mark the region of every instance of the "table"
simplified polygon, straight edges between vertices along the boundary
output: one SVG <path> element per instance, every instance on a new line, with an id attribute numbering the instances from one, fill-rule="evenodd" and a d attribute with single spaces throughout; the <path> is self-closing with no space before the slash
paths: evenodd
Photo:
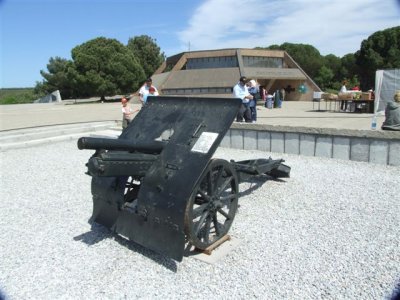
<path id="1" fill-rule="evenodd" d="M 327 99 L 325 100 L 326 104 L 326 109 L 330 111 L 340 111 L 340 101 L 342 100 L 334 99 Z M 329 105 L 329 110 L 328 108 Z M 332 108 L 333 105 L 333 110 Z"/>
<path id="2" fill-rule="evenodd" d="M 315 110 L 314 107 L 315 103 L 318 103 L 318 110 L 316 111 L 321 111 L 320 106 L 322 99 L 315 99 L 314 97 L 313 102 L 313 110 Z"/>
<path id="3" fill-rule="evenodd" d="M 373 113 L 374 111 L 374 100 L 362 100 L 348 99 L 344 100 L 338 99 L 333 99 L 331 100 L 324 100 L 328 103 L 329 101 L 329 111 L 340 111 L 341 101 L 343 101 L 347 102 L 346 108 L 347 107 L 348 108 L 348 112 L 353 113 Z M 332 106 L 333 104 L 333 108 L 332 110 Z"/>

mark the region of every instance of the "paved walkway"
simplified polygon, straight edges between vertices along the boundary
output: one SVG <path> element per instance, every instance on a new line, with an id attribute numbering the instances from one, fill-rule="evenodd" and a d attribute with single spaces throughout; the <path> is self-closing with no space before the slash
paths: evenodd
<path id="1" fill-rule="evenodd" d="M 67 105 L 63 104 L 34 104 L 0 105 L 0 131 L 21 128 L 33 127 L 49 125 L 112 120 L 120 120 L 122 116 L 120 103 L 94 103 L 72 104 Z M 369 130 L 371 127 L 372 114 L 368 114 L 320 111 L 313 110 L 313 102 L 285 102 L 282 109 L 267 109 L 262 106 L 258 107 L 258 123 L 261 124 L 291 126 L 297 126 L 323 128 L 358 129 Z M 378 116 L 378 130 L 384 120 L 384 116 Z M 132 104 L 132 108 L 136 109 L 140 108 L 140 104 Z M 321 104 L 321 109 L 326 107 Z"/>

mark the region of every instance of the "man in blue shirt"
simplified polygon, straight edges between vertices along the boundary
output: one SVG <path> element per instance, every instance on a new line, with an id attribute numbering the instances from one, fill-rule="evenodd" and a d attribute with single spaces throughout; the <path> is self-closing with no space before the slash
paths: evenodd
<path id="1" fill-rule="evenodd" d="M 237 84 L 234 86 L 233 91 L 233 97 L 242 99 L 242 104 L 238 112 L 236 120 L 238 122 L 243 122 L 243 120 L 247 123 L 251 123 L 252 121 L 251 116 L 251 112 L 249 106 L 250 100 L 254 98 L 253 97 L 249 92 L 246 84 L 247 80 L 246 76 L 242 76 Z"/>

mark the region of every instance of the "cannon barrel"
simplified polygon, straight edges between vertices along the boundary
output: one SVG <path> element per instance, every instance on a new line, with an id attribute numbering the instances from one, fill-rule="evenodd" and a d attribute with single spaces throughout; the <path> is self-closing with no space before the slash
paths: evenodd
<path id="1" fill-rule="evenodd" d="M 120 139 L 102 138 L 84 137 L 80 137 L 77 143 L 80 150 L 85 149 L 89 149 L 98 150 L 102 149 L 107 150 L 119 150 L 124 151 L 135 152 L 135 151 L 144 153 L 157 154 L 161 153 L 162 149 L 164 148 L 165 142 L 159 141 L 153 141 L 145 143 L 136 144 L 129 140 Z"/>

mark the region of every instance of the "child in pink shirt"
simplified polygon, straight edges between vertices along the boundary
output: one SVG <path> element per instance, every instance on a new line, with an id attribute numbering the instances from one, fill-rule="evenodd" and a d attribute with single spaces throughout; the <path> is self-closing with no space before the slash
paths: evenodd
<path id="1" fill-rule="evenodd" d="M 124 129 L 128 126 L 132 119 L 132 116 L 133 112 L 126 98 L 122 98 L 121 100 L 123 117 L 122 124 L 122 128 Z"/>

